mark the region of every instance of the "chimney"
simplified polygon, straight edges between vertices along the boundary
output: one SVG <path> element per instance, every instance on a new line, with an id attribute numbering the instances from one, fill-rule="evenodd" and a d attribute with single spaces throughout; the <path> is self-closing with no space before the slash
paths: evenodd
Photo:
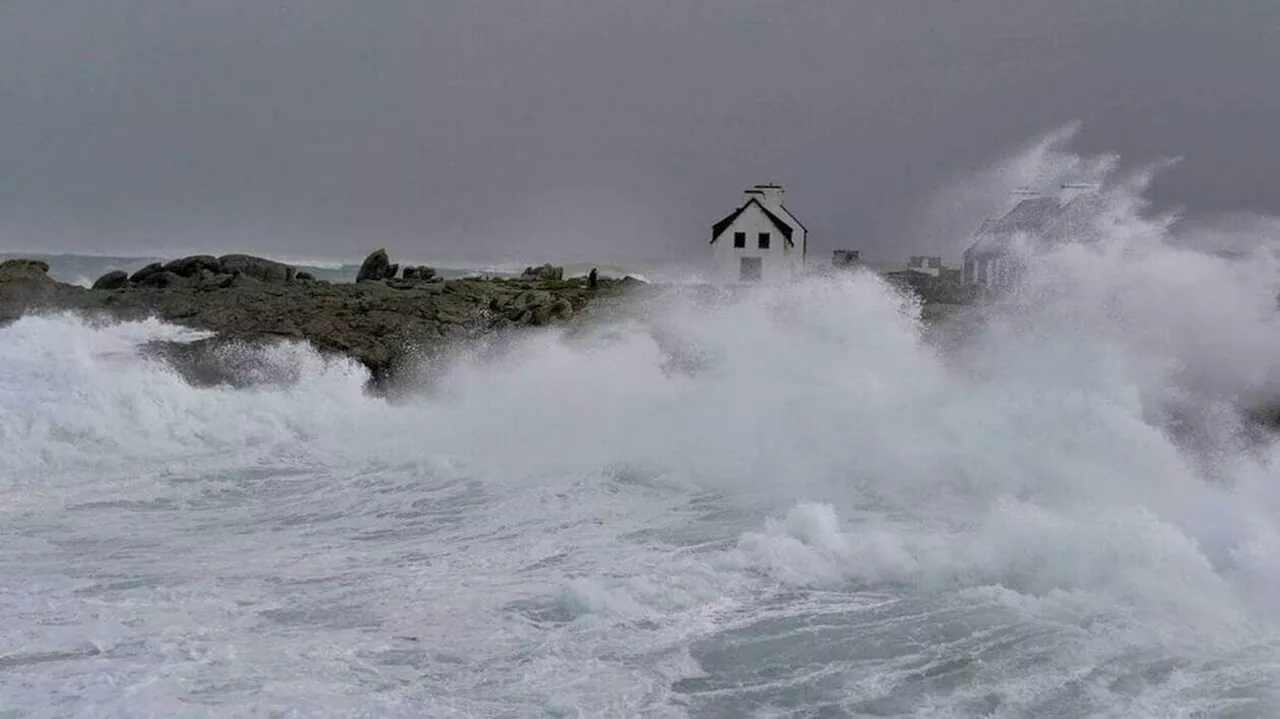
<path id="1" fill-rule="evenodd" d="M 776 209 L 781 207 L 783 203 L 783 198 L 785 191 L 781 186 L 774 184 L 758 184 L 746 191 L 747 199 L 756 198 L 767 208 L 772 209 Z"/>

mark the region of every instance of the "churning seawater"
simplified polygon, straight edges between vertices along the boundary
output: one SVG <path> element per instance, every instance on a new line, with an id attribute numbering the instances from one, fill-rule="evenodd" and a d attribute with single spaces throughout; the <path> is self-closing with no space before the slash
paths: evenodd
<path id="1" fill-rule="evenodd" d="M 1051 249 L 1030 261 L 1025 285 L 940 342 L 925 337 L 916 307 L 870 275 L 817 280 L 711 300 L 677 290 L 628 317 L 584 333 L 540 332 L 498 352 L 463 354 L 430 371 L 418 393 L 389 402 L 363 394 L 364 371 L 291 344 L 265 350 L 254 366 L 288 369 L 243 389 L 195 388 L 136 349 L 144 340 L 192 335 L 157 322 L 99 325 L 71 316 L 27 317 L 0 330 L 0 717 L 857 717 L 1280 717 L 1280 456 L 1269 437 L 1245 429 L 1238 407 L 1280 394 L 1280 324 L 1275 315 L 1276 266 L 1259 255 L 1241 262 L 1169 246 L 1163 225 L 1137 218 L 1120 193 L 1098 216 L 1103 241 Z"/>

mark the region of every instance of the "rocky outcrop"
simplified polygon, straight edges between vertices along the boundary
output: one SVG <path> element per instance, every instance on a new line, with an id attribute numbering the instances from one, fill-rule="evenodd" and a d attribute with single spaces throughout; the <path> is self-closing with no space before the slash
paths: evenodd
<path id="1" fill-rule="evenodd" d="M 215 271 L 221 274 L 242 275 L 264 283 L 285 283 L 292 282 L 295 278 L 296 269 L 289 265 L 255 256 L 240 254 L 230 254 L 216 258 L 219 263 Z"/>
<path id="2" fill-rule="evenodd" d="M 0 262 L 0 281 L 51 281 L 48 276 L 49 266 L 44 261 L 20 259 L 12 259 Z"/>
<path id="3" fill-rule="evenodd" d="M 52 281 L 42 263 L 4 263 L 0 273 L 0 320 L 11 319 L 31 310 L 70 310 L 125 319 L 152 317 L 217 333 L 217 340 L 185 348 L 156 348 L 156 356 L 187 368 L 194 381 L 222 382 L 231 371 L 228 358 L 249 362 L 227 348 L 286 339 L 305 340 L 321 351 L 352 357 L 367 366 L 376 383 L 383 386 L 421 354 L 431 355 L 452 343 L 492 333 L 579 320 L 588 303 L 619 295 L 626 283 L 599 278 L 597 290 L 589 290 L 587 280 L 461 279 L 445 281 L 413 272 L 410 279 L 336 283 L 305 280 L 281 263 L 241 255 L 216 258 L 217 265 L 206 256 L 153 264 L 131 276 L 109 272 L 92 290 Z"/>
<path id="4" fill-rule="evenodd" d="M 150 274 L 144 277 L 138 284 L 147 287 L 162 288 L 186 286 L 190 284 L 188 279 L 166 270 Z"/>
<path id="5" fill-rule="evenodd" d="M 41 261 L 16 259 L 0 262 L 0 324 L 13 320 L 32 308 L 56 301 L 60 288 L 65 286 L 57 284 L 48 274 L 48 265 Z"/>
<path id="6" fill-rule="evenodd" d="M 557 267 L 553 266 L 548 263 L 538 267 L 527 267 L 521 275 L 521 279 L 539 281 L 559 281 L 563 279 L 564 267 Z"/>
<path id="7" fill-rule="evenodd" d="M 435 278 L 437 272 L 434 268 L 427 266 L 406 266 L 403 271 L 402 279 L 412 281 L 429 281 Z"/>
<path id="8" fill-rule="evenodd" d="M 428 266 L 405 266 L 400 277 L 400 264 L 392 263 L 385 249 L 378 249 L 369 255 L 362 264 L 355 279 L 358 283 L 371 282 L 382 282 L 395 289 L 411 289 L 421 282 L 436 281 L 436 270 Z"/>
<path id="9" fill-rule="evenodd" d="M 140 284 L 145 280 L 152 275 L 160 273 L 164 271 L 164 264 L 157 262 L 145 266 L 135 272 L 128 278 L 128 282 L 132 284 Z"/>
<path id="10" fill-rule="evenodd" d="M 395 278 L 398 266 L 391 263 L 386 250 L 380 248 L 367 256 L 358 271 L 356 279 L 357 282 L 378 281 Z"/>
<path id="11" fill-rule="evenodd" d="M 545 290 L 528 289 L 515 296 L 497 296 L 491 299 L 490 308 L 506 317 L 510 321 L 521 324 L 540 326 L 559 320 L 567 320 L 573 317 L 575 309 L 574 302 L 570 299 Z M 579 308 L 587 303 L 585 296 L 578 296 Z"/>
<path id="12" fill-rule="evenodd" d="M 299 273 L 290 265 L 255 256 L 243 254 L 229 254 L 218 257 L 207 255 L 196 255 L 179 258 L 165 263 L 154 262 L 129 275 L 119 271 L 107 273 L 94 284 L 93 289 L 122 289 L 132 286 L 156 288 L 194 287 L 209 289 L 258 284 L 285 284 L 300 280 L 304 274 L 307 279 L 315 279 L 305 273 Z"/>
<path id="13" fill-rule="evenodd" d="M 194 278 L 199 276 L 204 270 L 213 274 L 228 274 L 223 261 L 216 257 L 209 255 L 197 255 L 177 259 L 163 265 L 162 270 L 182 278 Z"/>
<path id="14" fill-rule="evenodd" d="M 127 286 L 129 279 L 129 274 L 122 270 L 116 270 L 107 273 L 98 278 L 93 284 L 92 289 L 97 290 L 113 290 L 123 288 Z"/>

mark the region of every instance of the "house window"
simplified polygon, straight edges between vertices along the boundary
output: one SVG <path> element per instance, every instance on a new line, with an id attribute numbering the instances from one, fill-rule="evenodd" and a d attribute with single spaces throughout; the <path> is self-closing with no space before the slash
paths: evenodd
<path id="1" fill-rule="evenodd" d="M 765 232 L 758 234 L 758 249 L 769 249 L 770 245 L 770 233 Z"/>
<path id="2" fill-rule="evenodd" d="M 746 244 L 746 232 L 734 232 L 734 248 L 745 248 Z"/>
<path id="3" fill-rule="evenodd" d="M 753 282 L 762 280 L 762 258 L 758 257 L 742 257 L 740 260 L 740 280 L 744 282 Z"/>

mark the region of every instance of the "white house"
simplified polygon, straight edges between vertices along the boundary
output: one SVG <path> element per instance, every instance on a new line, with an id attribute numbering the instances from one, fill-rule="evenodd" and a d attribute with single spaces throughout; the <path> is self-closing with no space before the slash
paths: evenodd
<path id="1" fill-rule="evenodd" d="M 755 185 L 746 190 L 743 204 L 713 226 L 711 242 L 713 261 L 718 278 L 725 282 L 777 282 L 799 277 L 803 270 L 807 252 L 807 229 L 783 204 L 784 189 L 777 184 Z"/>
<path id="2" fill-rule="evenodd" d="M 1076 227 L 1073 221 L 1078 209 L 1087 213 L 1086 205 L 1096 189 L 1093 185 L 1069 184 L 1062 186 L 1056 195 L 1047 195 L 1021 190 L 1013 194 L 1020 198 L 1012 209 L 999 218 L 985 220 L 976 232 L 974 241 L 964 253 L 963 282 L 968 285 L 979 285 L 988 289 L 1006 285 L 1012 280 L 1020 265 L 1020 258 L 1017 251 L 1019 241 L 1033 242 L 1040 245 L 1082 238 L 1074 237 Z"/>

